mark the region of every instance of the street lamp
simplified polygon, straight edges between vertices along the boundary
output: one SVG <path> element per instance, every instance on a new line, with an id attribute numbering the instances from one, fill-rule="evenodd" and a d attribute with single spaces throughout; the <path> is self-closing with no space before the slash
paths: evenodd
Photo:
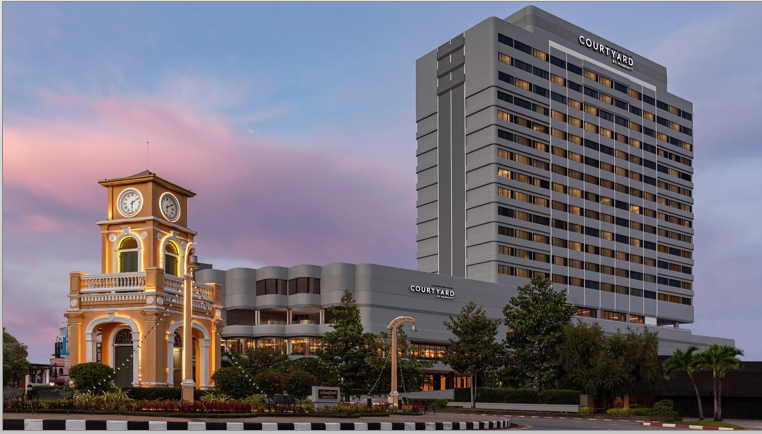
<path id="1" fill-rule="evenodd" d="M 391 366 L 391 395 L 393 400 L 393 404 L 395 407 L 399 406 L 399 395 L 397 389 L 397 360 L 398 356 L 397 351 L 397 327 L 404 322 L 412 322 L 411 333 L 416 333 L 415 319 L 411 317 L 401 316 L 392 320 L 387 328 L 391 330 L 392 340 L 391 357 L 392 355 Z"/>
<path id="2" fill-rule="evenodd" d="M 195 382 L 193 379 L 193 358 L 192 320 L 193 298 L 193 271 L 199 267 L 197 257 L 193 252 L 190 247 L 186 255 L 187 259 L 186 273 L 184 277 L 183 322 L 183 370 L 182 393 L 182 399 L 193 403 L 194 399 Z"/>

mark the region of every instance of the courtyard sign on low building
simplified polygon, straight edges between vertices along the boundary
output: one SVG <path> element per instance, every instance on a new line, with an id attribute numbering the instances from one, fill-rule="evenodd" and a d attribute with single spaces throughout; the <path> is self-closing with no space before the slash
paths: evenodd
<path id="1" fill-rule="evenodd" d="M 411 285 L 409 291 L 422 294 L 427 294 L 432 295 L 437 297 L 435 298 L 447 299 L 451 300 L 454 299 L 454 292 L 452 288 L 436 286 L 429 286 Z"/>
<path id="2" fill-rule="evenodd" d="M 580 44 L 600 53 L 611 57 L 613 63 L 627 70 L 632 70 L 634 65 L 634 61 L 632 57 L 615 49 L 593 40 L 580 34 L 579 39 Z"/>

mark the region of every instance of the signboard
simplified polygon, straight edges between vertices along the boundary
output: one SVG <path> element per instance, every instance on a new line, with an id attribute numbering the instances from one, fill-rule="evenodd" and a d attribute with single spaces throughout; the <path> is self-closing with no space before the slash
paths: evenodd
<path id="1" fill-rule="evenodd" d="M 341 394 L 339 387 L 312 386 L 312 400 L 315 404 L 316 408 L 320 408 L 328 406 L 336 406 L 340 401 Z"/>
<path id="2" fill-rule="evenodd" d="M 625 69 L 632 70 L 634 66 L 634 60 L 632 57 L 606 45 L 586 37 L 580 34 L 579 39 L 580 44 L 600 53 L 611 57 L 612 63 Z"/>
<path id="3" fill-rule="evenodd" d="M 416 293 L 432 295 L 437 298 L 453 300 L 455 294 L 452 288 L 435 285 L 428 286 L 414 285 L 410 285 L 410 291 Z"/>

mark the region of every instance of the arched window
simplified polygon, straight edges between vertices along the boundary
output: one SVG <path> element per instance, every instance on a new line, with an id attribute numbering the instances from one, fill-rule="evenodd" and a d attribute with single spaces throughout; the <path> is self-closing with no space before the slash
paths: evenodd
<path id="1" fill-rule="evenodd" d="M 114 345 L 132 345 L 133 339 L 131 331 L 127 329 L 123 329 L 116 333 L 114 340 Z"/>
<path id="2" fill-rule="evenodd" d="M 118 254 L 118 272 L 122 273 L 125 272 L 138 272 L 138 243 L 136 239 L 132 237 L 126 237 L 120 242 Z"/>
<path id="3" fill-rule="evenodd" d="M 176 276 L 180 277 L 179 270 L 180 272 L 179 261 L 179 254 L 177 246 L 172 242 L 167 242 L 165 246 L 165 256 L 164 260 L 165 262 L 165 274 Z"/>

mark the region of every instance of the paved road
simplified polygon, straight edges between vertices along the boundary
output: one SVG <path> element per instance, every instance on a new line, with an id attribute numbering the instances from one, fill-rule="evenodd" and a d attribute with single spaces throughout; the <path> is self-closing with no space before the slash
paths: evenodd
<path id="1" fill-rule="evenodd" d="M 599 421 L 579 420 L 557 419 L 533 418 L 528 418 L 512 417 L 510 421 L 531 426 L 530 430 L 653 430 L 659 428 L 642 426 L 635 422 L 619 422 Z"/>

